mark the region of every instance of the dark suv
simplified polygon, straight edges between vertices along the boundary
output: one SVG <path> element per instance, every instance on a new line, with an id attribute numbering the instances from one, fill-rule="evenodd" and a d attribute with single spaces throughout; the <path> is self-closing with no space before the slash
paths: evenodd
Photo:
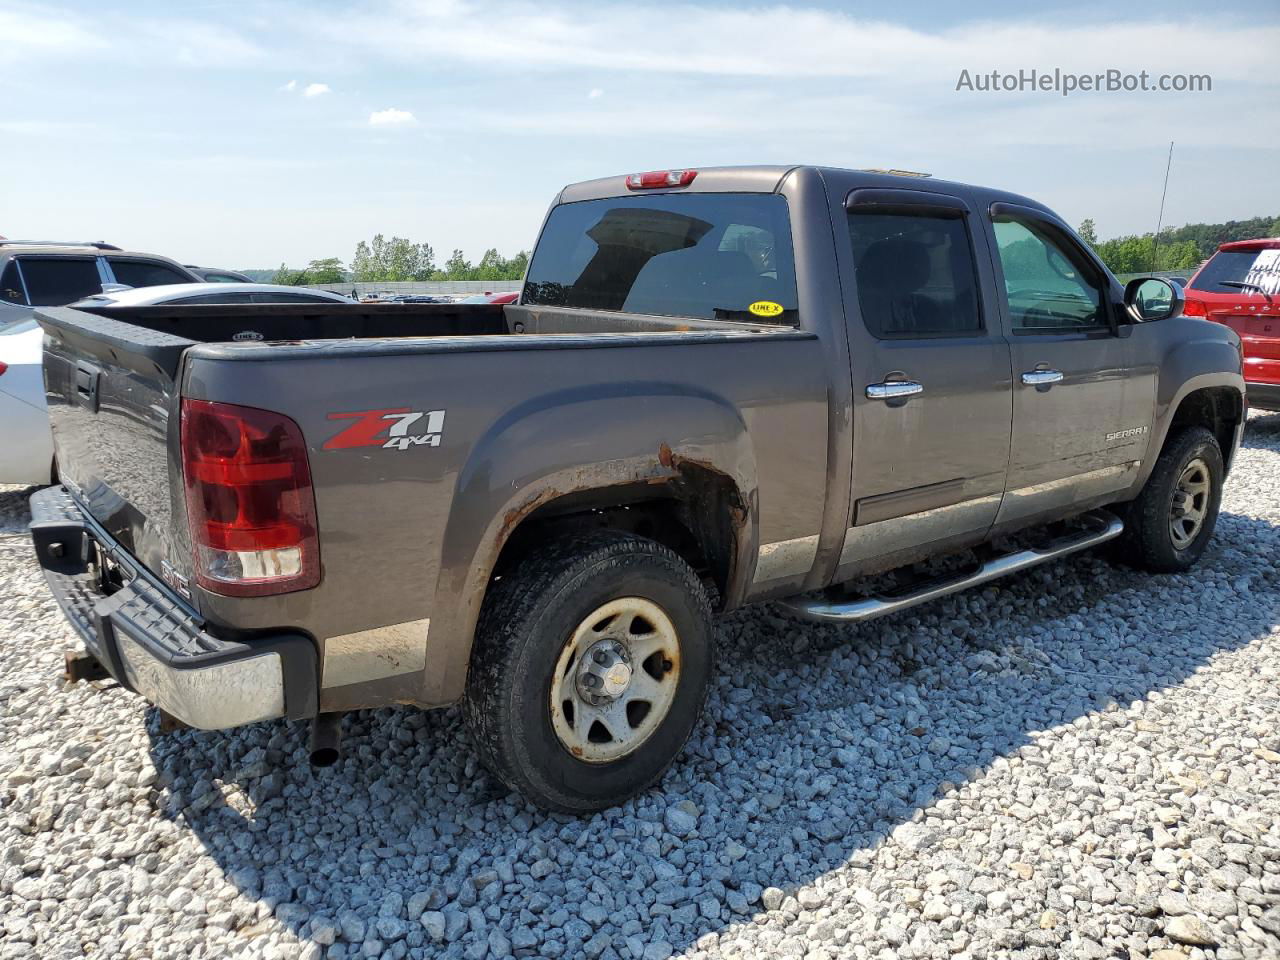
<path id="1" fill-rule="evenodd" d="M 131 287 L 140 287 L 164 284 L 199 282 L 200 278 L 173 260 L 156 255 L 127 252 L 116 246 L 101 242 L 20 241 L 0 240 L 0 329 L 31 316 L 31 307 L 64 305 L 103 291 L 103 284 L 119 284 Z"/>

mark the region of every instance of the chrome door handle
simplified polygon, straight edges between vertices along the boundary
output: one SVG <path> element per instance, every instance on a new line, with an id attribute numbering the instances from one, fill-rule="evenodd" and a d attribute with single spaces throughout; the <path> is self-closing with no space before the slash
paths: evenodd
<path id="1" fill-rule="evenodd" d="M 906 398 L 924 393 L 924 386 L 916 381 L 889 381 L 868 385 L 865 389 L 865 394 L 868 399 L 889 400 Z"/>
<path id="2" fill-rule="evenodd" d="M 1048 385 L 1060 382 L 1064 379 L 1064 375 L 1061 371 L 1053 370 L 1037 370 L 1022 373 L 1021 378 L 1023 385 L 1038 386 Z"/>

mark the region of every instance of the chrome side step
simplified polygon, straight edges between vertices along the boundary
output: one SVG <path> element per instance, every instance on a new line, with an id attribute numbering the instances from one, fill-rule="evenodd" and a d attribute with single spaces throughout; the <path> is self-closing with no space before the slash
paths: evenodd
<path id="1" fill-rule="evenodd" d="M 911 592 L 900 594 L 887 594 L 845 601 L 822 598 L 797 598 L 781 601 L 782 605 L 805 619 L 816 621 L 857 622 L 890 614 L 982 584 L 1094 546 L 1115 538 L 1124 531 L 1123 521 L 1107 512 L 1097 511 L 1081 516 L 1089 525 L 1087 532 L 1069 537 L 1060 538 L 1040 548 L 1022 550 L 996 557 L 987 561 L 973 571 L 930 582 Z"/>

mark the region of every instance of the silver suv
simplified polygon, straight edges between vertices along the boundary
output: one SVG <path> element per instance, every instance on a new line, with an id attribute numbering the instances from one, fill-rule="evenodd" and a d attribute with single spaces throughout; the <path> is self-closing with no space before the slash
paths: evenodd
<path id="1" fill-rule="evenodd" d="M 0 329 L 31 316 L 31 307 L 65 305 L 102 291 L 107 283 L 138 287 L 180 283 L 200 282 L 200 278 L 174 260 L 156 255 L 127 252 L 114 245 L 101 242 L 14 241 L 0 239 Z"/>

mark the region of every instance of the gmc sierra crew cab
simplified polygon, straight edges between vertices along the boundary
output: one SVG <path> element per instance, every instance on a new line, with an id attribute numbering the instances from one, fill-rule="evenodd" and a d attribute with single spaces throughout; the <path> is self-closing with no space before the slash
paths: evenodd
<path id="1" fill-rule="evenodd" d="M 654 783 L 682 748 L 699 715 L 713 662 L 712 613 L 774 599 L 808 620 L 858 622 L 1108 541 L 1122 560 L 1152 571 L 1184 571 L 1204 553 L 1246 417 L 1239 337 L 1225 326 L 1183 316 L 1180 286 L 1146 278 L 1122 287 L 1062 220 L 1036 201 L 999 191 L 911 176 L 799 166 L 657 171 L 569 185 L 550 206 L 517 304 L 156 306 L 42 309 L 47 393 L 63 483 L 32 496 L 32 539 L 53 591 L 85 641 L 71 673 L 108 675 L 188 725 L 213 729 L 279 718 L 311 720 L 314 761 L 333 762 L 342 712 L 399 703 L 427 709 L 462 701 L 474 747 L 499 780 L 546 808 L 583 813 L 621 802 Z"/>

